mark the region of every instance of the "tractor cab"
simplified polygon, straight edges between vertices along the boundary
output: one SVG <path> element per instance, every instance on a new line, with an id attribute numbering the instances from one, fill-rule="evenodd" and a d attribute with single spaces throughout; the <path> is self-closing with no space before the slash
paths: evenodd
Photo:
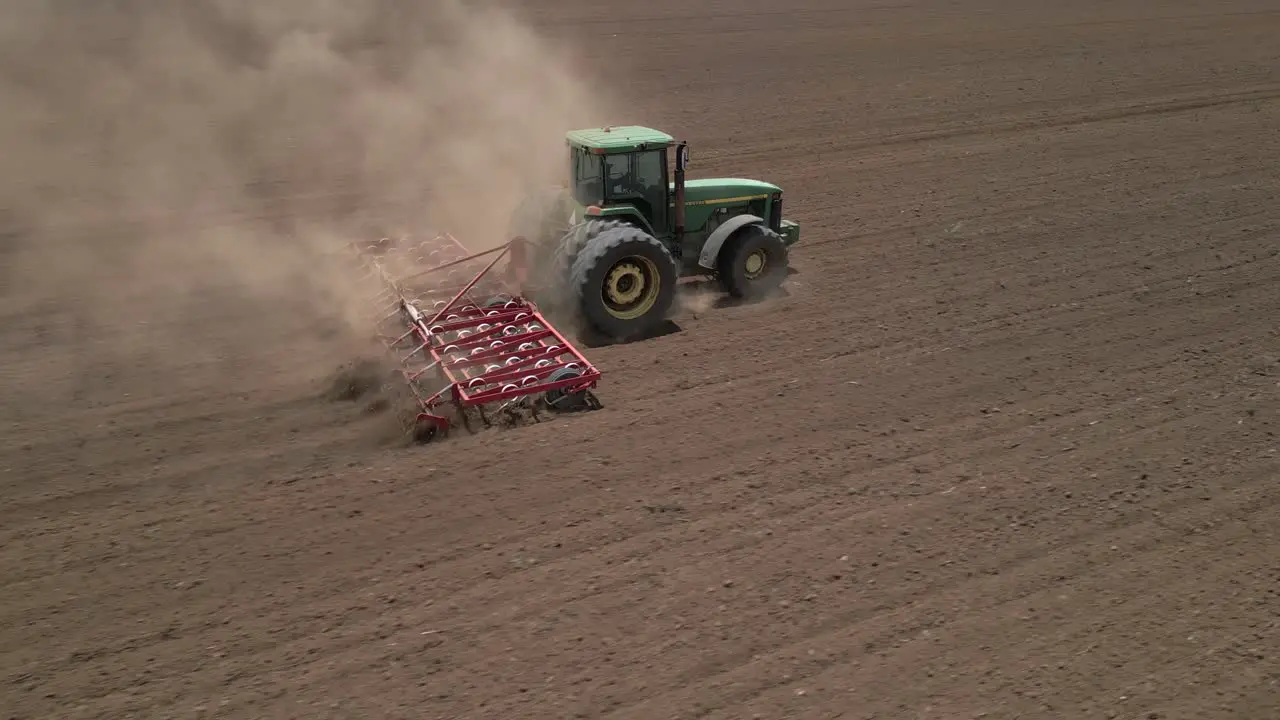
<path id="1" fill-rule="evenodd" d="M 668 226 L 672 205 L 668 150 L 675 142 L 671 135 L 646 128 L 629 126 L 575 131 L 568 133 L 567 140 L 570 150 L 571 191 L 574 201 L 585 208 L 634 208 L 656 236 L 668 236 L 671 230 Z"/>

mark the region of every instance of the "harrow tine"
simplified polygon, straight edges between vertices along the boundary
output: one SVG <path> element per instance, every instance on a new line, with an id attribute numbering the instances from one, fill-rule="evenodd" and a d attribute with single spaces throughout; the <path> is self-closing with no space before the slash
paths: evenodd
<path id="1" fill-rule="evenodd" d="M 437 362 L 433 362 L 409 374 L 409 380 L 415 380 L 436 367 L 440 364 Z"/>
<path id="2" fill-rule="evenodd" d="M 385 313 L 382 317 L 381 322 L 385 322 L 396 318 L 401 312 L 402 307 L 401 301 L 397 301 L 397 304 L 394 310 Z"/>
<path id="3" fill-rule="evenodd" d="M 403 363 L 407 362 L 413 358 L 413 357 L 427 348 L 430 343 L 422 343 L 414 348 L 414 349 L 406 355 L 401 357 L 400 360 Z"/>
<path id="4" fill-rule="evenodd" d="M 394 339 L 389 343 L 393 346 L 398 346 L 416 332 L 416 328 L 411 328 Z"/>

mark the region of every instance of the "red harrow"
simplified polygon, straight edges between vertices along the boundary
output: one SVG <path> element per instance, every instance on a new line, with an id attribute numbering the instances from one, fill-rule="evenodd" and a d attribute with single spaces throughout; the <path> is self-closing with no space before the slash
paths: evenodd
<path id="1" fill-rule="evenodd" d="M 486 426 L 490 425 L 489 412 L 494 411 L 511 425 L 527 412 L 537 422 L 540 408 L 558 412 L 599 409 L 600 404 L 592 392 L 601 374 L 541 313 L 536 304 L 525 298 L 529 247 L 522 237 L 486 252 L 472 254 L 450 234 L 417 243 L 386 239 L 354 250 L 366 271 L 365 279 L 376 283 L 378 337 L 394 357 L 418 407 L 413 435 L 424 442 L 450 430 L 451 422 L 441 411 L 450 403 L 463 426 L 470 430 L 472 410 Z M 504 257 L 507 261 L 501 273 L 495 269 Z M 477 270 L 483 258 L 492 255 L 492 260 Z M 408 271 L 402 279 L 395 275 L 400 269 Z"/>

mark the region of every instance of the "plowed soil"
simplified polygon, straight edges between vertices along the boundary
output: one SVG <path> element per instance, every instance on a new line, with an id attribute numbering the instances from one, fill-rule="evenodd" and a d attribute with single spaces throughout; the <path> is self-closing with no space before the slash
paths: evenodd
<path id="1" fill-rule="evenodd" d="M 591 3 L 578 0 L 535 8 L 540 31 L 581 44 L 587 61 L 612 66 L 637 100 L 632 121 L 662 127 L 693 143 L 693 176 L 764 177 L 785 187 L 788 215 L 803 224 L 785 297 L 733 308 L 696 297 L 675 316 L 680 333 L 588 352 L 604 373 L 601 411 L 414 448 L 385 441 L 386 416 L 325 397 L 327 374 L 348 356 L 292 364 L 313 328 L 300 321 L 267 339 L 279 363 L 240 363 L 219 353 L 164 346 L 172 372 L 162 375 L 93 351 L 111 329 L 77 323 L 74 308 L 5 302 L 0 349 L 4 380 L 0 515 L 0 709 L 4 717 L 593 718 L 1280 718 L 1280 11 L 1273 0 L 995 0 Z M 261 309 L 216 304 L 200 318 L 213 348 Z"/>

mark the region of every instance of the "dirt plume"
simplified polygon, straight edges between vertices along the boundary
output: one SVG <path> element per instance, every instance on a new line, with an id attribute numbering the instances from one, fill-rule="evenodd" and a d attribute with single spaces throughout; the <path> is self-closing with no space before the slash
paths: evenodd
<path id="1" fill-rule="evenodd" d="M 346 363 L 339 367 L 331 379 L 325 398 L 335 402 L 353 402 L 379 390 L 386 380 L 390 378 L 391 370 L 377 358 L 369 357 Z"/>
<path id="2" fill-rule="evenodd" d="M 218 354 L 246 352 L 268 332 L 313 328 L 317 320 L 362 333 L 346 274 L 321 258 L 334 244 L 360 236 L 446 227 L 479 249 L 501 241 L 508 211 L 528 189 L 562 178 L 564 129 L 603 121 L 603 102 L 567 54 L 543 41 L 502 8 L 455 0 L 411 4 L 392 0 L 276 0 L 174 0 L 160 4 L 143 0 L 25 0 L 0 9 L 0 203 L 2 255 L 9 273 L 0 289 L 0 312 L 8 314 L 36 299 L 76 299 L 76 322 L 91 324 L 105 341 L 98 351 L 132 356 L 161 341 L 195 350 L 204 345 L 190 321 L 219 303 L 236 306 L 240 336 L 223 338 Z M 336 360 L 328 356 L 318 367 L 331 370 Z M 333 328 L 316 342 L 330 343 Z"/>

